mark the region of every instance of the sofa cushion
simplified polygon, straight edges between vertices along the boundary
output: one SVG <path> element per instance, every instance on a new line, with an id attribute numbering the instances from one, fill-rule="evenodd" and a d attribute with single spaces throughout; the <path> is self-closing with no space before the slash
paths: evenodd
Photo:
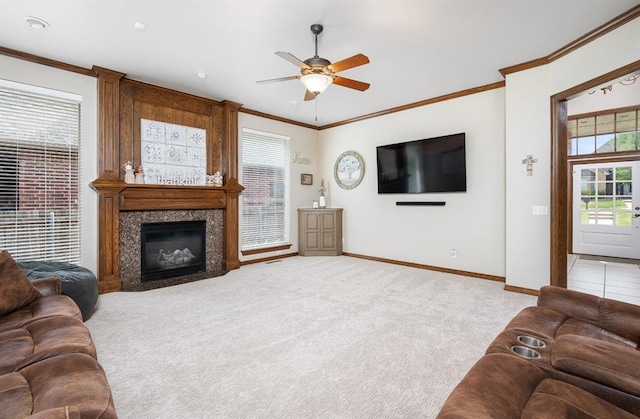
<path id="1" fill-rule="evenodd" d="M 59 407 L 61 408 L 50 409 L 43 411 L 39 412 L 28 417 L 27 419 L 81 419 L 82 417 L 80 412 L 78 408 L 74 406 Z"/>
<path id="2" fill-rule="evenodd" d="M 639 346 L 640 330 L 640 306 L 595 296 L 558 287 L 546 286 L 541 288 L 538 300 L 538 307 L 546 307 L 562 313 L 569 317 L 593 324 L 626 340 L 633 342 L 634 346 Z"/>
<path id="3" fill-rule="evenodd" d="M 570 418 L 606 418 L 627 419 L 638 417 L 616 406 L 609 403 L 590 393 L 564 382 L 552 379 L 544 379 L 536 388 L 523 410 L 520 419 L 547 419 Z"/>
<path id="4" fill-rule="evenodd" d="M 110 389 L 104 371 L 95 359 L 85 354 L 75 353 L 65 353 L 37 362 L 19 370 L 29 384 L 33 400 L 33 414 L 66 406 L 75 406 L 80 412 L 82 417 L 89 417 L 105 419 L 117 418 Z"/>
<path id="5" fill-rule="evenodd" d="M 552 353 L 551 361 L 554 368 L 634 395 L 640 396 L 640 354 L 636 349 L 584 336 L 570 335 L 563 335 L 556 340 L 556 344 Z"/>
<path id="6" fill-rule="evenodd" d="M 73 317 L 82 320 L 82 316 L 79 308 L 69 297 L 62 295 L 52 295 L 50 296 L 38 298 L 28 305 L 12 312 L 5 316 L 0 318 L 0 332 L 22 327 L 33 321 L 43 318 L 58 316 L 62 316 Z"/>
<path id="7" fill-rule="evenodd" d="M 576 318 L 572 318 L 566 321 L 558 329 L 556 333 L 556 339 L 565 335 L 578 335 L 592 338 L 627 347 L 636 348 L 636 342 L 626 339 L 623 337 L 599 326 Z"/>
<path id="8" fill-rule="evenodd" d="M 13 259 L 8 251 L 4 250 L 0 252 L 0 316 L 3 316 L 17 309 L 24 307 L 32 302 L 40 296 L 38 289 L 31 283 L 24 273 Z"/>
<path id="9" fill-rule="evenodd" d="M 75 352 L 87 354 L 95 358 L 96 352 L 89 331 L 80 320 L 72 317 L 62 316 L 56 316 L 31 322 L 24 327 L 0 333 L 0 351 L 3 355 L 0 359 L 0 374 L 4 374 L 24 367 L 40 360 L 62 353 L 71 353 Z"/>
<path id="10" fill-rule="evenodd" d="M 33 405 L 31 393 L 27 380 L 18 372 L 0 375 L 0 406 L 2 406 L 0 413 L 0 418 L 22 418 L 31 414 Z"/>

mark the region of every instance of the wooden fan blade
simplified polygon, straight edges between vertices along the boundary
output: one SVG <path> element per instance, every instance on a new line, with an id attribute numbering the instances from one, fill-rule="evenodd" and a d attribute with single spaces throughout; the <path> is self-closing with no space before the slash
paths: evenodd
<path id="1" fill-rule="evenodd" d="M 276 82 L 286 81 L 300 78 L 300 76 L 290 76 L 286 77 L 272 79 L 268 79 L 266 80 L 257 81 L 258 84 L 266 84 Z"/>
<path id="2" fill-rule="evenodd" d="M 367 56 L 362 54 L 358 54 L 351 57 L 330 65 L 327 67 L 335 73 L 342 71 L 362 65 L 367 64 L 370 62 Z"/>
<path id="3" fill-rule="evenodd" d="M 291 54 L 287 52 L 275 52 L 276 55 L 284 59 L 301 68 L 311 68 L 301 60 Z"/>
<path id="4" fill-rule="evenodd" d="M 370 86 L 370 84 L 338 76 L 337 75 L 334 79 L 333 83 L 344 87 L 351 88 L 356 90 L 363 91 L 367 90 Z"/>
<path id="5" fill-rule="evenodd" d="M 304 101 L 307 101 L 315 99 L 317 95 L 316 94 L 311 92 L 308 90 L 306 90 L 304 98 Z"/>

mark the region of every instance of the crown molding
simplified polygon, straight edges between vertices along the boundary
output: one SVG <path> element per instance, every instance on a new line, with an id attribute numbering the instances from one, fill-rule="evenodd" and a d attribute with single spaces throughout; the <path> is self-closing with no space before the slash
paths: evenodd
<path id="1" fill-rule="evenodd" d="M 88 76 L 96 77 L 94 70 L 70 64 L 23 52 L 0 46 L 0 54 L 3 55 L 27 61 L 68 71 Z"/>
<path id="2" fill-rule="evenodd" d="M 258 111 L 246 108 L 240 108 L 239 112 L 248 114 L 276 121 L 298 126 L 311 129 L 317 130 L 320 128 L 313 125 L 292 120 L 276 116 Z"/>
<path id="3" fill-rule="evenodd" d="M 533 68 L 551 63 L 588 44 L 633 20 L 640 17 L 640 4 L 614 18 L 579 38 L 566 45 L 546 56 L 523 63 L 503 68 L 499 70 L 503 77 L 513 73 Z"/>
<path id="4" fill-rule="evenodd" d="M 428 105 L 453 99 L 482 92 L 495 89 L 501 88 L 505 86 L 505 80 L 460 91 L 404 105 L 380 111 L 338 122 L 317 127 L 319 130 L 323 130 L 364 120 L 374 118 Z"/>

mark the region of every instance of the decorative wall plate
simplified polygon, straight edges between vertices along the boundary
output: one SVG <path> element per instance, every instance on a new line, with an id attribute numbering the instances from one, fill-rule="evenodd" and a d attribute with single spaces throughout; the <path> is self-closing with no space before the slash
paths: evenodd
<path id="1" fill-rule="evenodd" d="M 349 190 L 358 186 L 364 177 L 365 169 L 365 164 L 360 154 L 354 151 L 346 151 L 337 158 L 334 168 L 334 176 L 336 181 L 341 188 Z"/>

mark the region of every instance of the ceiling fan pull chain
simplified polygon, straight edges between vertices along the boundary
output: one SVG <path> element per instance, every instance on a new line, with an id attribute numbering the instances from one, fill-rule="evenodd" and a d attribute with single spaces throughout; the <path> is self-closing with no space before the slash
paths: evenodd
<path id="1" fill-rule="evenodd" d="M 317 123 L 318 119 L 317 117 L 318 113 L 318 96 L 320 95 L 316 95 L 315 98 L 315 120 Z"/>

